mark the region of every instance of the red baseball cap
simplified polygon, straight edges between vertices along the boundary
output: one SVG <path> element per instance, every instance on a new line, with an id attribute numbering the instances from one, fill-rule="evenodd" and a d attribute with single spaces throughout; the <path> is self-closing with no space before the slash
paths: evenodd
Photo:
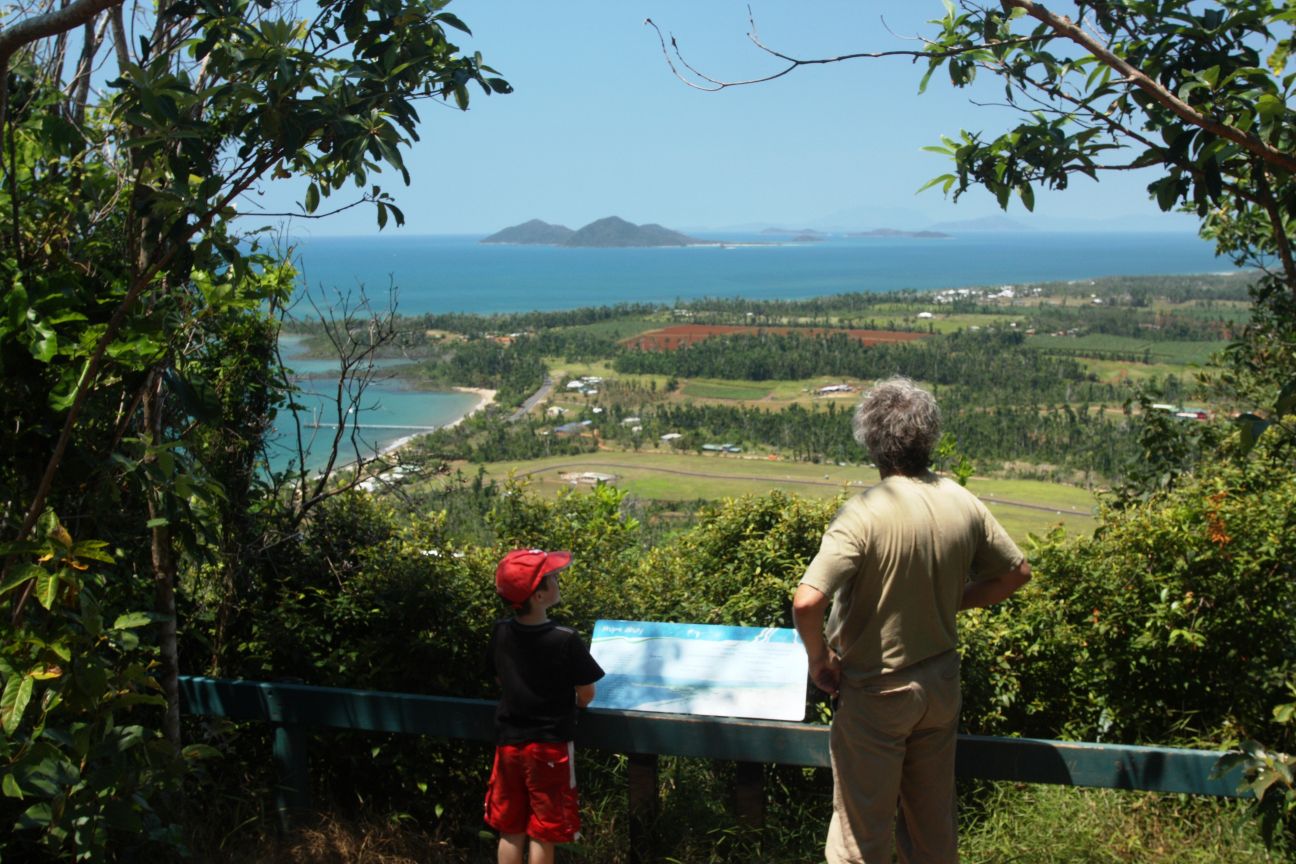
<path id="1" fill-rule="evenodd" d="M 545 576 L 559 571 L 571 564 L 572 554 L 567 551 L 547 551 L 539 549 L 520 549 L 509 552 L 498 565 L 495 576 L 497 593 L 507 602 L 516 607 L 523 605 L 531 596 Z"/>

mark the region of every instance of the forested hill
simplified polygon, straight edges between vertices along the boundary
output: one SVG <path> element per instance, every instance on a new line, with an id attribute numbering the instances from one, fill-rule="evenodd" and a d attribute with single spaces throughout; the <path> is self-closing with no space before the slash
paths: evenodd
<path id="1" fill-rule="evenodd" d="M 576 232 L 566 226 L 550 224 L 538 219 L 532 219 L 524 223 L 506 228 L 483 239 L 479 242 L 486 243 L 535 245 L 561 245 Z"/>
<path id="2" fill-rule="evenodd" d="M 696 245 L 703 242 L 656 224 L 636 225 L 613 215 L 590 223 L 575 231 L 560 225 L 553 225 L 536 219 L 504 229 L 483 239 L 481 243 L 506 243 L 528 245 L 550 245 L 576 247 L 651 247 Z"/>

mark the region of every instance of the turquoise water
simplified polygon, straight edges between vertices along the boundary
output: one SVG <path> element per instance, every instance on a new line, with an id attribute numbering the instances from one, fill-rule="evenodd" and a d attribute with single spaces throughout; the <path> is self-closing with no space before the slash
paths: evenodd
<path id="1" fill-rule="evenodd" d="M 477 237 L 403 236 L 316 238 L 301 241 L 297 248 L 305 285 L 331 293 L 364 286 L 374 300 L 385 300 L 388 285 L 397 286 L 399 311 L 405 314 L 550 310 L 633 302 L 670 304 L 682 299 L 741 296 L 756 299 L 794 299 L 860 291 L 919 290 L 1126 275 L 1173 274 L 1233 271 L 1230 261 L 1215 257 L 1211 246 L 1192 234 L 1071 234 L 1031 232 L 970 234 L 942 239 L 882 238 L 839 238 L 822 242 L 774 245 L 769 236 L 699 235 L 702 239 L 753 242 L 764 245 L 637 249 L 586 249 L 480 244 Z"/>
<path id="2" fill-rule="evenodd" d="M 354 461 L 356 445 L 364 457 L 371 457 L 399 440 L 459 420 L 477 403 L 476 395 L 459 392 L 430 392 L 411 389 L 394 373 L 401 361 L 380 362 L 391 375 L 372 382 L 362 397 L 356 444 L 352 446 L 349 434 L 339 454 L 339 464 Z M 287 335 L 280 339 L 286 361 L 298 375 L 294 380 L 301 390 L 294 398 L 302 405 L 303 441 L 308 452 L 306 463 L 307 469 L 317 469 L 325 464 L 334 432 L 338 421 L 335 395 L 336 377 L 331 380 L 325 375 L 337 370 L 337 361 L 307 360 L 296 356 L 301 350 L 299 337 Z M 281 411 L 271 440 L 270 459 L 271 469 L 283 469 L 295 458 L 296 432 L 289 414 Z"/>

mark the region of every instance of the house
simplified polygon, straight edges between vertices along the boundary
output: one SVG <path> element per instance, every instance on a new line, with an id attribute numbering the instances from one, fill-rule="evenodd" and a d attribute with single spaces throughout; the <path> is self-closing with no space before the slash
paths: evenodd
<path id="1" fill-rule="evenodd" d="M 854 392 L 855 388 L 851 385 L 843 383 L 818 388 L 815 393 L 820 396 L 838 393 L 849 393 Z"/>
<path id="2" fill-rule="evenodd" d="M 584 420 L 565 424 L 557 427 L 553 430 L 555 435 L 563 436 L 578 435 L 584 433 L 587 428 L 592 425 L 592 421 Z"/>
<path id="3" fill-rule="evenodd" d="M 662 435 L 659 440 L 665 442 L 669 442 L 677 440 L 683 437 L 682 433 L 671 432 L 673 433 L 667 433 Z"/>

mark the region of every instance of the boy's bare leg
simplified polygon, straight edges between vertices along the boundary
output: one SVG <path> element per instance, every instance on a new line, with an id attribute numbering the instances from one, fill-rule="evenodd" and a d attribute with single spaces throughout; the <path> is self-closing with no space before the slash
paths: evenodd
<path id="1" fill-rule="evenodd" d="M 523 864 L 525 850 L 529 839 L 525 833 L 501 834 L 499 838 L 497 864 Z"/>
<path id="2" fill-rule="evenodd" d="M 529 838 L 529 853 L 528 864 L 554 864 L 556 847 L 553 842 L 543 841 L 533 838 Z"/>

